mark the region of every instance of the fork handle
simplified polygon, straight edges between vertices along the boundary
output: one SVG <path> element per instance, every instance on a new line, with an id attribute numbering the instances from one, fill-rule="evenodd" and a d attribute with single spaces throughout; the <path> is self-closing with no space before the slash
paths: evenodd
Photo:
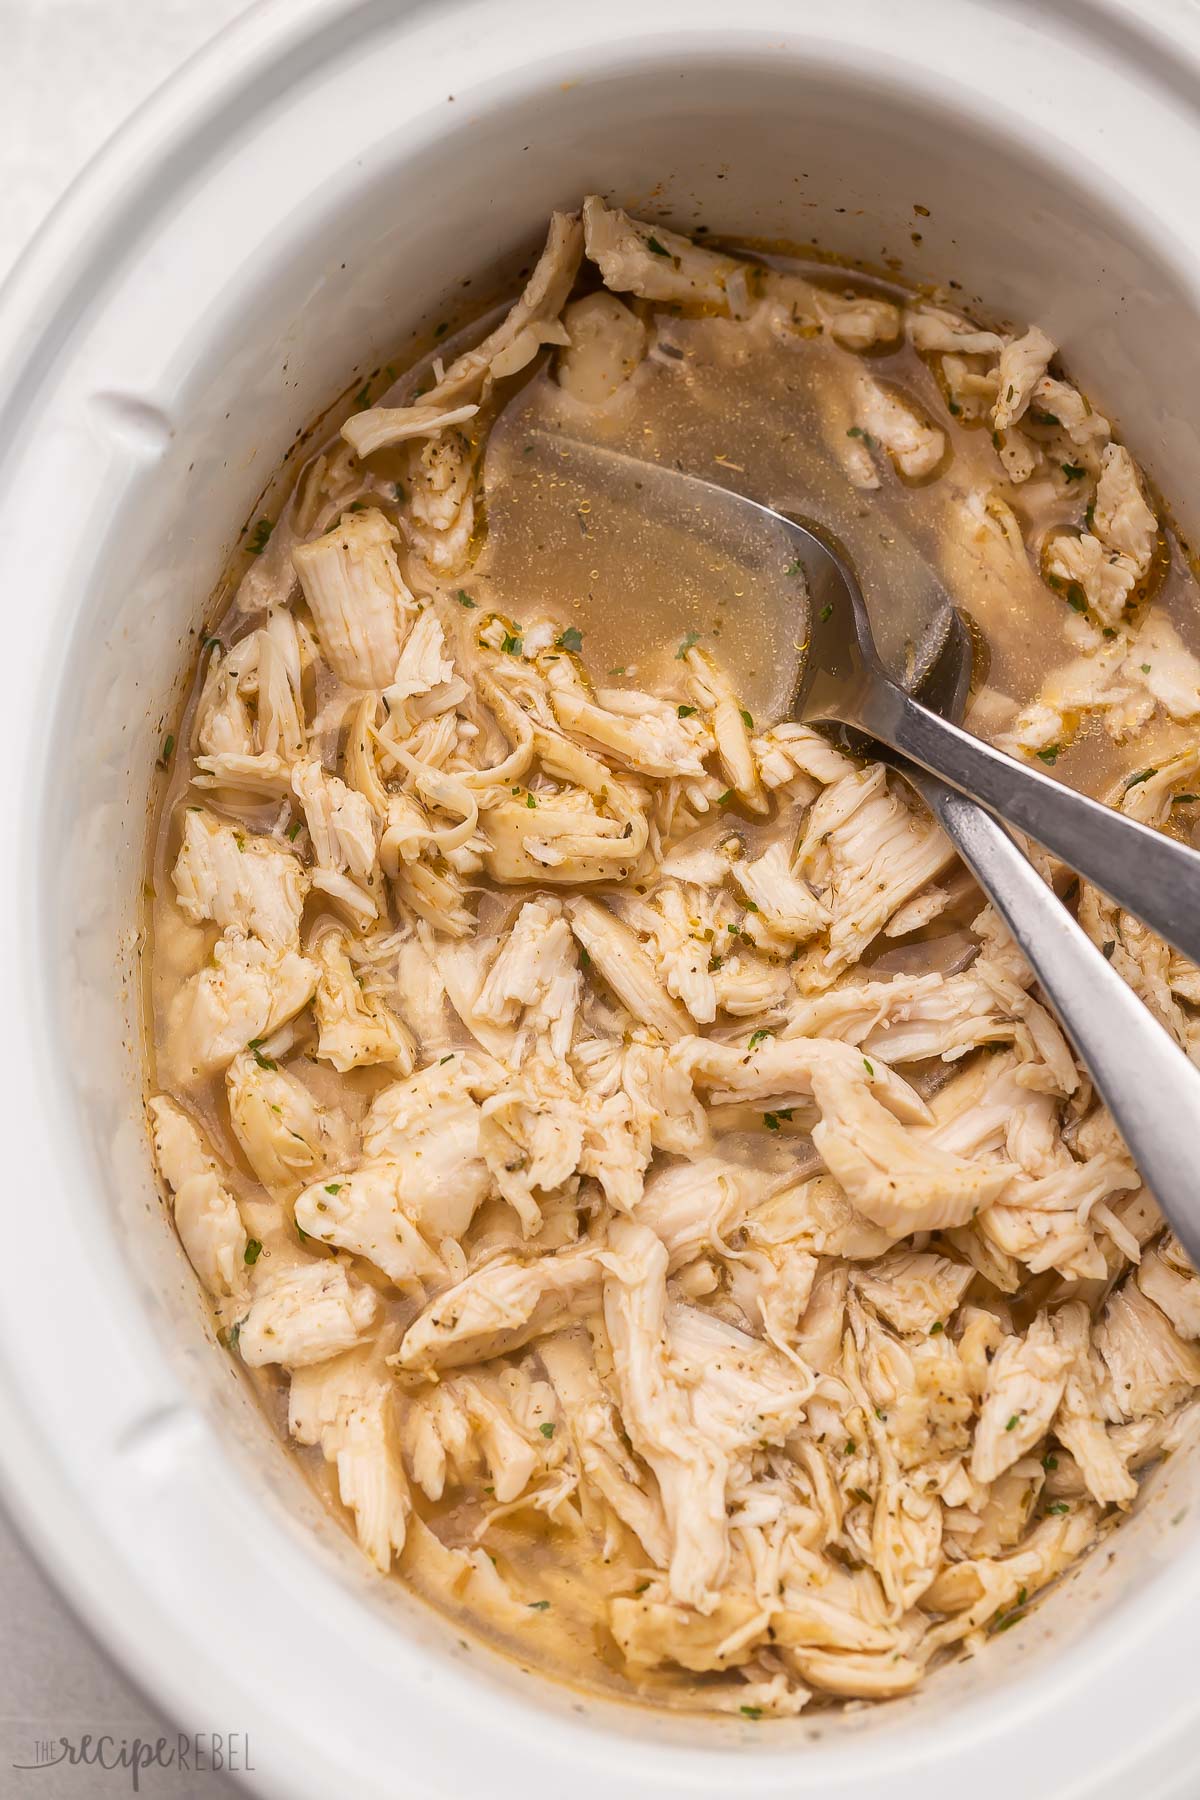
<path id="1" fill-rule="evenodd" d="M 881 678 L 864 685 L 849 723 L 856 725 L 1022 830 L 1191 959 L 1200 963 L 1200 852 L 1073 790 L 1001 752 L 920 704 L 891 682 Z"/>
<path id="2" fill-rule="evenodd" d="M 1194 1262 L 1200 1267 L 1200 1192 L 1194 1180 L 1195 1148 L 1200 1141 L 1200 1071 L 1120 977 L 1029 862 L 1000 823 L 970 799 L 916 769 L 902 768 L 993 902 L 1018 942 L 1129 1148 L 1142 1176 Z"/>

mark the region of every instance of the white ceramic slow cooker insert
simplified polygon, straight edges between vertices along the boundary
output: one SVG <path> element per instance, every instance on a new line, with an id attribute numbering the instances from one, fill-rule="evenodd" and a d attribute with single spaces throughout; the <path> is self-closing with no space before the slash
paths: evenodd
<path id="1" fill-rule="evenodd" d="M 1200 526 L 1200 249 L 1194 245 L 1194 173 L 1200 163 L 1200 17 L 1181 0 L 1063 0 L 1051 9 L 1009 0 L 741 0 L 610 0 L 602 9 L 545 0 L 274 0 L 217 40 L 128 126 L 59 210 L 0 300 L 0 588 L 5 604 L 4 935 L 5 1273 L 0 1325 L 0 1456 L 6 1500 L 46 1566 L 100 1638 L 154 1697 L 191 1730 L 247 1731 L 262 1792 L 301 1797 L 658 1799 L 662 1794 L 922 1799 L 960 1785 L 976 1799 L 1193 1794 L 1200 1749 L 1200 1464 L 1182 1452 L 1150 1477 L 1135 1517 L 1019 1628 L 887 1707 L 760 1724 L 656 1715 L 551 1687 L 473 1643 L 370 1569 L 321 1508 L 212 1338 L 195 1282 L 163 1217 L 144 1132 L 137 1018 L 136 935 L 155 754 L 171 723 L 211 587 L 258 495 L 298 430 L 478 276 L 535 245 L 549 211 L 593 189 L 680 227 L 805 242 L 942 281 L 1055 335 L 1071 372 L 1111 415 L 1192 538 Z"/>

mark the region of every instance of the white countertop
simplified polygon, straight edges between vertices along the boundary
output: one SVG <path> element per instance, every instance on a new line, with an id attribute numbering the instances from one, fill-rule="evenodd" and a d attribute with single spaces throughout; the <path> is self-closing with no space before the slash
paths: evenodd
<path id="1" fill-rule="evenodd" d="M 127 114 L 198 47 L 247 7 L 246 0 L 3 0 L 4 63 L 0 99 L 0 281 L 62 191 Z M 39 1741 L 77 1740 L 85 1733 L 151 1742 L 175 1730 L 158 1719 L 87 1636 L 30 1561 L 0 1514 L 0 1667 L 6 1673 L 0 1698 L 0 1794 L 22 1800 L 100 1800 L 133 1792 L 129 1770 L 55 1764 L 25 1772 L 12 1765 L 37 1763 Z M 148 1800 L 229 1800 L 234 1788 L 218 1775 L 149 1768 L 140 1773 L 140 1793 Z"/>

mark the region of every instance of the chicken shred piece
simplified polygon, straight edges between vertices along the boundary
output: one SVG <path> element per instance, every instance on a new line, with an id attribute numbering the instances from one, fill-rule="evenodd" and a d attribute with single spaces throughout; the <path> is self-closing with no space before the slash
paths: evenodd
<path id="1" fill-rule="evenodd" d="M 185 1086 L 225 1068 L 245 1046 L 261 1043 L 308 1004 L 317 985 L 318 966 L 294 950 L 274 951 L 258 938 L 228 929 L 214 947 L 211 961 L 173 997 L 168 1032 L 173 1067 Z"/>
<path id="2" fill-rule="evenodd" d="M 642 361 L 647 345 L 648 331 L 642 320 L 614 295 L 601 292 L 569 303 L 561 318 L 569 341 L 558 357 L 557 378 L 559 386 L 574 399 L 588 406 L 602 405 L 619 390 Z"/>
<path id="3" fill-rule="evenodd" d="M 394 552 L 397 530 L 376 507 L 348 514 L 323 537 L 297 547 L 292 558 L 315 623 L 320 643 L 335 673 L 351 687 L 384 688 L 393 678 L 404 636 L 414 612 L 414 603 L 400 573 Z"/>
<path id="4" fill-rule="evenodd" d="M 385 1574 L 405 1546 L 412 1504 L 400 1457 L 394 1410 L 394 1395 L 372 1359 L 364 1360 L 362 1351 L 350 1351 L 332 1360 L 298 1369 L 292 1374 L 289 1396 L 289 1428 L 298 1443 L 318 1446 L 327 1461 L 334 1465 L 341 1501 L 354 1514 L 357 1539 L 372 1563 Z"/>
<path id="5" fill-rule="evenodd" d="M 637 1020 L 661 1034 L 668 1042 L 675 1042 L 689 1032 L 690 1024 L 685 1010 L 663 989 L 653 963 L 632 932 L 597 902 L 582 897 L 568 901 L 566 909 L 571 928 L 583 951 Z"/>
<path id="6" fill-rule="evenodd" d="M 291 1370 L 322 1362 L 357 1343 L 375 1320 L 379 1302 L 372 1288 L 352 1282 L 341 1264 L 334 1262 L 310 1262 L 260 1276 L 248 1311 L 241 1323 L 237 1343 L 242 1360 L 252 1367 L 278 1363 Z"/>
<path id="7" fill-rule="evenodd" d="M 1038 384 L 1046 374 L 1048 365 L 1056 350 L 1055 343 L 1035 325 L 1021 337 L 1007 344 L 1001 353 L 999 361 L 997 399 L 991 415 L 996 432 L 1006 432 L 1022 418 Z"/>
<path id="8" fill-rule="evenodd" d="M 929 477 L 942 461 L 947 448 L 944 432 L 926 421 L 913 405 L 863 372 L 857 381 L 856 427 L 865 437 L 879 444 L 891 456 L 901 476 L 914 481 Z"/>
<path id="9" fill-rule="evenodd" d="M 482 399 L 493 380 L 516 373 L 530 361 L 542 343 L 565 341 L 558 321 L 577 274 L 583 246 L 583 235 L 578 214 L 553 213 L 546 242 L 521 296 L 503 320 L 476 348 L 463 353 L 422 397 L 424 406 L 453 407 Z"/>
<path id="10" fill-rule="evenodd" d="M 347 875 L 360 886 L 361 898 L 355 910 L 365 918 L 377 917 L 377 908 L 368 891 L 376 866 L 376 837 L 373 815 L 367 798 L 315 763 L 306 763 L 292 769 L 292 787 L 303 808 L 308 831 L 319 870 L 313 878 L 314 885 L 322 886 L 322 877 Z"/>
<path id="11" fill-rule="evenodd" d="M 413 1044 L 401 1021 L 383 1002 L 372 997 L 358 982 L 341 933 L 329 932 L 322 937 L 313 952 L 319 970 L 314 1005 L 319 1032 L 317 1053 L 341 1073 L 368 1064 L 389 1064 L 405 1075 L 412 1070 L 414 1058 Z"/>
<path id="12" fill-rule="evenodd" d="M 281 950 L 298 947 L 300 922 L 307 882 L 297 858 L 258 836 L 222 822 L 200 809 L 185 812 L 182 845 L 172 874 L 181 909 L 191 921 L 212 920 L 222 928 L 256 936 L 264 945 Z"/>
<path id="13" fill-rule="evenodd" d="M 354 415 L 342 425 L 342 435 L 360 457 L 367 457 L 382 449 L 416 438 L 435 436 L 447 428 L 462 424 L 473 418 L 479 409 L 476 402 L 448 408 L 429 403 L 395 408 L 377 406 Z"/>
<path id="14" fill-rule="evenodd" d="M 1126 1279 L 1107 1301 L 1094 1341 L 1108 1377 L 1101 1392 L 1109 1415 L 1115 1421 L 1138 1419 L 1150 1413 L 1165 1412 L 1200 1383 L 1200 1349 L 1180 1336 L 1166 1316 L 1134 1280 Z"/>
<path id="15" fill-rule="evenodd" d="M 150 1101 L 155 1154 L 160 1174 L 172 1193 L 175 1223 L 183 1246 L 204 1287 L 214 1296 L 244 1294 L 247 1281 L 245 1262 L 247 1237 L 235 1200 L 221 1180 L 217 1163 L 205 1150 L 198 1130 L 185 1113 L 165 1096 Z"/>
<path id="16" fill-rule="evenodd" d="M 616 1221 L 610 1229 L 609 1250 L 605 1252 L 604 1315 L 612 1346 L 621 1414 L 634 1449 L 645 1458 L 657 1478 L 671 1541 L 669 1578 L 672 1597 L 705 1613 L 713 1609 L 729 1555 L 725 1510 L 726 1455 L 704 1438 L 694 1419 L 687 1390 L 672 1376 L 666 1332 L 666 1251 L 655 1234 L 631 1221 Z"/>
<path id="17" fill-rule="evenodd" d="M 1009 1338 L 1000 1346 L 990 1366 L 971 1458 L 971 1473 L 976 1482 L 991 1483 L 1041 1439 L 1058 1410 L 1071 1360 L 1071 1351 L 1057 1340 L 1051 1320 L 1039 1315 L 1023 1338 Z"/>
<path id="18" fill-rule="evenodd" d="M 432 1369 L 486 1360 L 520 1347 L 536 1337 L 557 1329 L 577 1310 L 594 1310 L 600 1298 L 601 1265 L 591 1245 L 527 1263 L 497 1259 L 446 1292 L 408 1328 L 398 1354 L 401 1366 L 411 1369 Z"/>
<path id="19" fill-rule="evenodd" d="M 323 1106 L 298 1077 L 258 1050 L 239 1052 L 226 1070 L 226 1090 L 233 1133 L 259 1180 L 269 1189 L 287 1189 L 304 1182 L 325 1162 L 335 1162 L 345 1150 L 347 1134 L 344 1117 Z"/>

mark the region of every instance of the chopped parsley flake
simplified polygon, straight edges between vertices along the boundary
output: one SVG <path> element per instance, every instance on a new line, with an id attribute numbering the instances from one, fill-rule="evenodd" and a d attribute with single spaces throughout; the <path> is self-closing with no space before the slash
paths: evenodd
<path id="1" fill-rule="evenodd" d="M 820 622 L 825 622 L 832 616 L 833 608 L 832 603 L 828 603 L 820 610 L 819 616 Z"/>
<path id="2" fill-rule="evenodd" d="M 1047 1514 L 1065 1515 L 1069 1513 L 1070 1509 L 1069 1505 L 1064 1502 L 1057 1502 L 1047 1507 Z"/>
<path id="3" fill-rule="evenodd" d="M 556 641 L 556 647 L 572 653 L 577 653 L 581 651 L 583 641 L 582 634 L 576 627 L 572 626 L 565 629 Z"/>
<path id="4" fill-rule="evenodd" d="M 717 804 L 723 806 L 727 805 L 734 797 L 734 791 L 730 789 L 718 796 Z"/>
<path id="5" fill-rule="evenodd" d="M 247 1241 L 244 1253 L 244 1262 L 248 1265 L 255 1264 L 262 1252 L 263 1246 L 261 1241 L 252 1238 Z"/>
<path id="6" fill-rule="evenodd" d="M 786 576 L 793 576 L 803 574 L 803 566 L 800 560 L 796 559 L 786 568 L 784 572 Z"/>
<path id="7" fill-rule="evenodd" d="M 553 1438 L 556 1428 L 554 1422 L 544 1422 L 539 1427 L 541 1435 L 548 1440 Z"/>
<path id="8" fill-rule="evenodd" d="M 168 734 L 164 739 L 161 752 L 157 762 L 160 769 L 165 769 L 168 765 L 175 747 L 175 738 L 173 734 Z"/>
<path id="9" fill-rule="evenodd" d="M 689 705 L 681 704 L 677 708 L 677 716 L 682 719 L 696 715 L 697 708 Z"/>
<path id="10" fill-rule="evenodd" d="M 1069 606 L 1076 612 L 1082 614 L 1087 612 L 1087 600 L 1083 589 L 1078 582 L 1071 582 L 1067 587 L 1066 596 Z"/>
<path id="11" fill-rule="evenodd" d="M 545 1611 L 549 1609 L 550 1605 L 549 1600 L 544 1599 L 529 1603 L 529 1610 Z"/>
<path id="12" fill-rule="evenodd" d="M 370 406 L 369 382 L 365 382 L 353 397 L 353 404 L 360 410 L 365 409 Z"/>
<path id="13" fill-rule="evenodd" d="M 303 820 L 297 819 L 288 830 L 287 834 L 288 840 L 294 843 L 303 826 Z"/>
<path id="14" fill-rule="evenodd" d="M 1111 960 L 1116 947 L 1115 940 L 1105 940 L 1101 947 L 1101 951 L 1106 960 Z"/>
<path id="15" fill-rule="evenodd" d="M 1056 744 L 1036 752 L 1037 758 L 1051 767 L 1055 764 L 1060 753 L 1061 746 Z"/>
<path id="16" fill-rule="evenodd" d="M 647 247 L 654 254 L 661 257 L 668 258 L 672 255 L 661 243 L 656 236 L 652 235 L 647 239 Z"/>
<path id="17" fill-rule="evenodd" d="M 937 1320 L 930 1328 L 930 1335 L 935 1335 L 942 1334 L 945 1328 L 943 1321 Z"/>
<path id="18" fill-rule="evenodd" d="M 273 527 L 272 523 L 265 518 L 260 518 L 257 522 L 247 545 L 249 553 L 256 556 L 262 554 L 272 533 Z"/>
<path id="19" fill-rule="evenodd" d="M 443 1066 L 447 1063 L 453 1060 L 454 1053 L 449 1053 L 439 1060 L 439 1066 Z"/>
<path id="20" fill-rule="evenodd" d="M 1141 673 L 1148 674 L 1151 669 L 1151 664 L 1147 663 L 1140 664 Z"/>
<path id="21" fill-rule="evenodd" d="M 526 805 L 527 809 L 535 809 L 538 803 L 535 797 L 532 793 L 527 793 L 526 798 Z"/>
<path id="22" fill-rule="evenodd" d="M 781 1109 L 776 1112 L 767 1112 L 763 1114 L 763 1120 L 767 1130 L 778 1131 L 783 1120 L 791 1121 L 793 1114 L 793 1109 Z"/>
<path id="23" fill-rule="evenodd" d="M 757 1044 L 770 1038 L 774 1035 L 769 1029 L 759 1029 L 752 1034 L 749 1040 L 749 1049 L 755 1048 Z"/>
<path id="24" fill-rule="evenodd" d="M 863 1065 L 869 1078 L 873 1079 L 874 1075 L 874 1071 L 872 1063 L 864 1055 L 863 1060 Z"/>
<path id="25" fill-rule="evenodd" d="M 248 1047 L 251 1051 L 258 1066 L 265 1070 L 272 1071 L 278 1068 L 276 1061 L 264 1055 L 260 1047 L 263 1041 L 262 1039 L 249 1040 Z"/>
<path id="26" fill-rule="evenodd" d="M 750 1705 L 742 1705 L 739 1709 L 740 1713 L 748 1719 L 755 1720 L 762 1718 L 763 1714 L 763 1708 L 758 1706 Z"/>
<path id="27" fill-rule="evenodd" d="M 1019 1413 L 1011 1416 L 1007 1423 L 1005 1428 L 1006 1432 L 1011 1432 L 1016 1428 L 1022 1415 Z"/>
<path id="28" fill-rule="evenodd" d="M 690 650 L 700 640 L 700 632 L 689 630 L 682 640 L 676 652 L 676 660 L 684 660 Z"/>
<path id="29" fill-rule="evenodd" d="M 1064 474 L 1069 481 L 1080 480 L 1086 476 L 1087 472 L 1085 467 L 1065 462 L 1061 466 Z"/>
<path id="30" fill-rule="evenodd" d="M 1149 767 L 1135 774 L 1126 781 L 1125 786 L 1126 791 L 1145 782 L 1157 773 L 1157 767 Z"/>
<path id="31" fill-rule="evenodd" d="M 1195 803 L 1200 796 L 1190 793 L 1180 793 L 1172 797 L 1171 805 L 1177 805 L 1190 804 Z"/>
<path id="32" fill-rule="evenodd" d="M 501 643 L 500 648 L 503 653 L 513 655 L 521 655 L 522 647 L 522 638 L 518 635 L 506 634 Z"/>
<path id="33" fill-rule="evenodd" d="M 1048 1472 L 1055 1472 L 1058 1468 L 1058 1458 L 1051 1453 L 1045 1456 L 1042 1460 L 1042 1467 Z"/>
<path id="34" fill-rule="evenodd" d="M 751 714 L 746 709 L 741 709 L 740 716 L 743 723 L 748 730 L 754 730 L 754 722 Z"/>
<path id="35" fill-rule="evenodd" d="M 870 449 L 875 448 L 875 440 L 870 434 L 860 427 L 856 425 L 849 428 L 846 434 L 848 437 L 860 439 Z"/>
<path id="36" fill-rule="evenodd" d="M 343 1184 L 336 1182 L 325 1184 L 325 1191 L 331 1195 L 336 1196 L 340 1191 Z"/>
<path id="37" fill-rule="evenodd" d="M 475 609 L 477 604 L 463 589 L 459 589 L 457 593 L 457 598 L 460 605 L 467 609 Z"/>

